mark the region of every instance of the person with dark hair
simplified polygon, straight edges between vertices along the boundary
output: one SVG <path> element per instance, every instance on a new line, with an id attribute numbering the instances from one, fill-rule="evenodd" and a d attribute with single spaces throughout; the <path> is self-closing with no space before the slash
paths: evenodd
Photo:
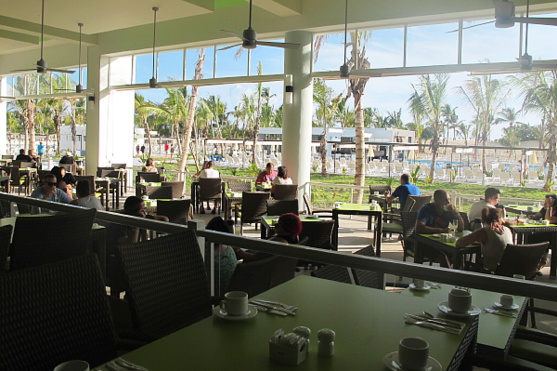
<path id="1" fill-rule="evenodd" d="M 288 213 L 280 216 L 275 226 L 276 236 L 273 236 L 270 240 L 292 244 L 296 244 L 299 243 L 299 237 L 302 231 L 302 224 L 300 219 L 297 214 L 292 213 Z"/>
<path id="2" fill-rule="evenodd" d="M 62 167 L 61 167 L 56 166 L 51 169 L 51 173 L 56 177 L 57 183 L 57 188 L 62 190 L 64 192 L 71 198 L 72 198 L 72 194 L 71 192 L 72 186 L 67 184 L 64 180 L 63 177 L 62 172 L 66 170 Z"/>
<path id="3" fill-rule="evenodd" d="M 398 186 L 392 194 L 388 191 L 385 192 L 385 198 L 388 203 L 391 203 L 394 199 L 399 198 L 400 208 L 403 210 L 409 195 L 421 196 L 421 192 L 418 187 L 410 183 L 410 178 L 408 174 L 402 174 L 400 178 L 400 186 Z"/>
<path id="4" fill-rule="evenodd" d="M 499 264 L 507 244 L 513 243 L 512 233 L 510 229 L 503 224 L 502 212 L 501 209 L 493 207 L 484 207 L 481 211 L 481 220 L 483 227 L 466 236 L 459 238 L 456 242 L 456 246 L 462 248 L 477 242 L 481 243 L 481 248 L 483 268 L 490 272 L 494 272 Z"/>
<path id="5" fill-rule="evenodd" d="M 276 185 L 289 185 L 293 184 L 292 179 L 288 176 L 288 172 L 286 166 L 279 166 L 278 169 L 277 175 L 272 182 L 271 194 L 274 195 L 275 184 Z"/>
<path id="6" fill-rule="evenodd" d="M 277 176 L 278 175 L 276 171 L 274 171 L 274 165 L 271 163 L 267 163 L 266 166 L 265 170 L 259 173 L 256 179 L 256 185 L 260 185 L 264 183 L 271 184 L 272 182 Z"/>
<path id="7" fill-rule="evenodd" d="M 484 191 L 484 198 L 474 203 L 471 207 L 468 215 L 472 230 L 482 228 L 481 221 L 481 217 L 482 211 L 485 207 L 492 208 L 496 208 L 500 201 L 500 196 L 501 192 L 499 189 L 490 187 Z"/>
<path id="8" fill-rule="evenodd" d="M 529 216 L 530 219 L 537 220 L 548 220 L 552 224 L 557 223 L 557 195 L 553 194 L 546 194 L 545 199 L 543 207 L 540 211 L 533 215 Z"/>
<path id="9" fill-rule="evenodd" d="M 214 243 L 214 268 L 215 278 L 214 282 L 215 288 L 215 295 L 220 297 L 227 291 L 230 280 L 238 263 L 238 259 L 234 249 L 227 245 Z M 226 233 L 230 233 L 230 230 L 227 224 L 222 217 L 218 216 L 210 220 L 205 229 L 215 231 Z"/>
<path id="10" fill-rule="evenodd" d="M 67 151 L 64 156 L 60 159 L 59 164 L 73 164 L 75 163 L 75 159 L 74 158 L 71 154 L 71 152 Z"/>
<path id="11" fill-rule="evenodd" d="M 94 194 L 91 194 L 89 182 L 87 181 L 79 181 L 76 186 L 76 191 L 77 199 L 72 201 L 71 203 L 77 205 L 85 207 L 92 208 L 99 210 L 104 210 L 99 200 L 95 196 Z"/>
<path id="12" fill-rule="evenodd" d="M 157 168 L 154 164 L 154 162 L 152 158 L 148 158 L 146 161 L 145 165 L 142 169 L 142 172 L 145 172 L 158 173 L 158 169 Z"/>
<path id="13" fill-rule="evenodd" d="M 30 162 L 34 162 L 32 158 L 28 155 L 26 154 L 24 149 L 20 149 L 19 153 L 16 158 L 15 160 L 18 161 Z"/>

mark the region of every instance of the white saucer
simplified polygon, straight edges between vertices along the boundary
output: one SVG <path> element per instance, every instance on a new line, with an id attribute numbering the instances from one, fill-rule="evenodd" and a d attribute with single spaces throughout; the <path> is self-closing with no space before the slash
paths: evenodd
<path id="1" fill-rule="evenodd" d="M 256 316 L 258 312 L 256 308 L 250 305 L 248 307 L 248 312 L 244 315 L 238 316 L 234 316 L 228 315 L 228 313 L 220 308 L 220 306 L 215 306 L 213 309 L 213 314 L 217 317 L 227 320 L 235 321 L 244 320 L 252 318 Z"/>
<path id="2" fill-rule="evenodd" d="M 383 362 L 386 367 L 390 370 L 401 371 L 405 371 L 400 364 L 398 358 L 398 351 L 395 351 L 388 354 L 383 358 Z M 437 360 L 432 357 L 429 357 L 426 367 L 421 370 L 424 371 L 438 371 L 442 370 L 442 366 Z"/>
<path id="3" fill-rule="evenodd" d="M 432 288 L 431 287 L 430 285 L 424 285 L 424 286 L 420 288 L 415 286 L 414 283 L 410 283 L 409 286 L 410 289 L 418 291 L 428 291 Z"/>
<path id="4" fill-rule="evenodd" d="M 467 311 L 469 312 L 463 313 L 455 312 L 448 306 L 448 302 L 445 301 L 438 304 L 438 309 L 444 313 L 445 313 L 449 315 L 460 317 L 469 317 L 478 315 L 481 313 L 481 309 L 478 308 L 472 304 L 470 310 Z"/>
<path id="5" fill-rule="evenodd" d="M 499 302 L 494 302 L 494 307 L 501 309 L 508 310 L 515 310 L 519 309 L 519 305 L 515 303 L 510 307 L 505 307 Z"/>
<path id="6" fill-rule="evenodd" d="M 431 237 L 438 238 L 442 237 L 441 236 L 440 234 L 432 234 Z"/>

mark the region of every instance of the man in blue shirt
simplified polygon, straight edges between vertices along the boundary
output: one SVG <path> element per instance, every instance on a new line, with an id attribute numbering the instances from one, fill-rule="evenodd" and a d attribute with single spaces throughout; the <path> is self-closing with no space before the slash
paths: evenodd
<path id="1" fill-rule="evenodd" d="M 421 196 L 421 192 L 418 187 L 410 183 L 409 176 L 408 174 L 402 174 L 400 180 L 401 185 L 395 189 L 391 196 L 389 191 L 385 192 L 385 197 L 387 202 L 390 203 L 398 197 L 399 198 L 400 206 L 401 210 L 404 209 L 404 205 L 405 205 L 409 195 Z"/>

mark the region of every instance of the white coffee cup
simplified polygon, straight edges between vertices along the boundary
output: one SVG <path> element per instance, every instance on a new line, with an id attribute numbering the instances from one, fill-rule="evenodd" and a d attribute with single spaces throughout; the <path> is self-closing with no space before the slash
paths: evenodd
<path id="1" fill-rule="evenodd" d="M 225 311 L 228 315 L 235 316 L 240 316 L 245 315 L 248 311 L 248 294 L 244 292 L 238 291 L 232 291 L 225 294 L 225 299 L 221 301 L 220 305 L 221 309 Z"/>
<path id="2" fill-rule="evenodd" d="M 53 371 L 89 371 L 90 369 L 89 365 L 87 362 L 80 360 L 72 360 L 60 364 L 55 367 Z"/>
<path id="3" fill-rule="evenodd" d="M 415 288 L 423 288 L 425 285 L 425 281 L 420 279 L 414 279 L 413 282 Z"/>
<path id="4" fill-rule="evenodd" d="M 503 308 L 512 308 L 513 304 L 513 298 L 511 295 L 507 295 L 503 294 L 500 298 L 500 303 Z"/>
<path id="5" fill-rule="evenodd" d="M 423 370 L 427 364 L 429 356 L 429 346 L 428 342 L 420 338 L 414 338 L 408 337 L 401 340 L 399 344 L 399 351 L 398 356 L 400 365 L 404 370 L 413 371 Z"/>
<path id="6" fill-rule="evenodd" d="M 448 305 L 451 310 L 457 313 L 466 313 L 470 308 L 472 303 L 472 299 L 471 295 L 468 291 L 459 289 L 453 289 L 449 292 L 448 301 Z"/>

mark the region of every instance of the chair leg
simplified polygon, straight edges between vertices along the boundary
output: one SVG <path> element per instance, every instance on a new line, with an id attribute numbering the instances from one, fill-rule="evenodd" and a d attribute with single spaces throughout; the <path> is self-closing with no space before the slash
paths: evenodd
<path id="1" fill-rule="evenodd" d="M 535 314 L 534 306 L 535 308 L 534 302 L 534 298 L 530 298 L 529 300 L 528 309 L 530 311 L 531 327 L 533 328 L 537 328 Z"/>

